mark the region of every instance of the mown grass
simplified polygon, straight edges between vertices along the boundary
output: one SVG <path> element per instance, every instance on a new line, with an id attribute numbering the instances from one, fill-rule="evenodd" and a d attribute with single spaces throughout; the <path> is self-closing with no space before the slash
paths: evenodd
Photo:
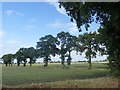
<path id="1" fill-rule="evenodd" d="M 5 86 L 2 88 L 16 88 L 14 89 L 19 88 L 27 88 L 25 89 L 30 88 L 35 88 L 33 89 L 38 88 L 118 88 L 118 78 L 108 77 L 101 77 L 99 78 L 94 78 L 90 79 L 92 78 L 88 79 L 76 80 L 70 80 L 60 81 L 50 82 L 38 83 L 26 84 L 22 84 L 14 86 Z"/>
<path id="2" fill-rule="evenodd" d="M 44 83 L 49 83 L 48 86 L 53 86 L 50 84 L 52 81 L 52 84 L 57 84 L 55 85 L 59 87 L 66 85 L 66 81 L 70 82 L 69 81 L 74 83 L 74 79 L 76 83 L 78 83 L 77 87 L 82 87 L 81 85 L 85 83 L 89 83 L 89 80 L 95 82 L 95 80 L 98 78 L 105 77 L 103 78 L 108 77 L 108 80 L 107 78 L 108 82 L 110 78 L 107 76 L 109 76 L 109 70 L 105 67 L 107 67 L 107 65 L 102 63 L 96 63 L 92 65 L 92 69 L 90 70 L 88 70 L 88 64 L 86 63 L 76 63 L 78 64 L 73 64 L 69 67 L 64 68 L 59 64 L 49 64 L 49 66 L 44 68 L 42 64 L 36 64 L 31 67 L 28 65 L 27 67 L 23 67 L 23 66 L 18 67 L 15 65 L 12 67 L 7 67 L 3 66 L 2 69 L 2 75 L 3 87 L 16 86 L 23 85 L 21 86 L 28 85 L 30 87 L 29 85 L 35 84 L 33 85 L 38 85 L 39 88 L 39 84 Z M 84 81 L 87 80 L 88 80 L 88 81 Z M 58 81 L 60 82 L 55 82 Z M 91 85 L 90 84 L 87 86 Z M 94 79 L 95 77 L 96 79 Z M 80 86 L 79 84 L 80 82 Z M 62 85 L 63 84 L 65 85 Z"/>

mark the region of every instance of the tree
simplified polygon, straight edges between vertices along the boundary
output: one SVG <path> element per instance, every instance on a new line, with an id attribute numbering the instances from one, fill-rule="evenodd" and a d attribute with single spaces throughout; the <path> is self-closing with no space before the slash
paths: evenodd
<path id="1" fill-rule="evenodd" d="M 46 35 L 46 36 L 39 39 L 39 42 L 37 42 L 37 53 L 38 51 L 37 56 L 38 54 L 40 58 L 44 58 L 44 61 L 45 65 L 43 66 L 48 66 L 48 61 L 51 60 L 51 56 L 50 55 L 54 56 L 58 53 L 58 49 L 56 45 L 59 44 L 59 43 L 56 38 L 51 35 Z"/>
<path id="2" fill-rule="evenodd" d="M 22 60 L 22 59 L 21 55 L 22 57 L 22 52 L 20 52 L 20 48 L 16 53 L 15 56 L 17 60 L 17 66 L 19 67 Z"/>
<path id="3" fill-rule="evenodd" d="M 17 59 L 17 64 L 19 67 L 21 61 L 22 62 L 23 60 L 24 63 L 23 65 L 25 68 L 26 64 L 27 60 L 26 62 L 27 55 L 26 51 L 25 53 L 26 48 L 20 48 L 16 53 L 15 55 Z"/>
<path id="4" fill-rule="evenodd" d="M 105 36 L 104 40 L 103 41 L 105 42 L 102 42 L 106 45 L 108 57 L 109 62 L 109 66 L 113 74 L 120 75 L 120 68 L 119 70 L 120 62 L 120 44 L 120 21 L 119 23 L 120 15 L 120 2 L 111 2 L 107 3 L 103 2 L 95 3 L 78 3 L 64 2 L 60 2 L 60 8 L 62 5 L 65 9 L 68 15 L 69 16 L 71 17 L 71 21 L 75 21 L 80 32 L 81 31 L 82 31 L 80 27 L 83 25 L 85 25 L 86 30 L 88 30 L 88 28 L 93 21 L 95 21 L 101 25 L 103 29 L 100 32 L 101 35 Z M 95 18 L 92 17 L 94 16 Z"/>
<path id="5" fill-rule="evenodd" d="M 57 34 L 57 38 L 59 42 L 59 46 L 60 46 L 59 52 L 61 60 L 61 64 L 64 66 L 66 65 L 64 63 L 65 59 L 66 55 L 64 55 L 68 52 L 66 51 L 69 51 L 69 54 L 68 61 L 71 61 L 71 56 L 70 55 L 71 49 L 70 51 L 71 46 L 67 47 L 68 43 L 68 38 L 69 40 L 71 36 L 70 35 L 68 32 L 62 32 L 64 31 L 61 32 Z"/>
<path id="6" fill-rule="evenodd" d="M 14 55 L 12 54 L 6 54 L 2 56 L 2 58 L 6 66 L 8 66 L 9 63 L 9 67 L 11 64 L 11 67 L 14 59 Z"/>
<path id="7" fill-rule="evenodd" d="M 66 46 L 68 54 L 67 64 L 70 65 L 71 63 L 72 58 L 71 57 L 71 52 L 74 50 L 76 50 L 77 44 L 77 37 L 75 36 L 73 36 L 69 34 L 67 38 Z"/>
<path id="8" fill-rule="evenodd" d="M 97 33 L 95 32 L 91 33 L 91 31 L 88 35 L 88 33 L 84 33 L 83 35 L 79 35 L 80 40 L 79 38 L 80 41 L 79 41 L 82 45 L 84 49 L 86 57 L 88 60 L 89 65 L 89 69 L 91 69 L 91 58 L 96 58 L 96 54 L 99 49 L 99 46 L 96 40 Z"/>
<path id="9" fill-rule="evenodd" d="M 29 64 L 30 62 L 30 66 L 32 66 L 32 63 L 35 63 L 37 56 L 37 51 L 32 47 L 28 47 L 30 48 L 26 48 L 24 52 L 25 53 L 25 57 L 30 59 Z"/>

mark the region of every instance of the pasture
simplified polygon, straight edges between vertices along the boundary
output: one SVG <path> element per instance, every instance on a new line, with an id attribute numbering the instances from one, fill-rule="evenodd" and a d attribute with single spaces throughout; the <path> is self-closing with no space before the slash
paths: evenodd
<path id="1" fill-rule="evenodd" d="M 34 64 L 31 68 L 28 64 L 26 67 L 23 67 L 22 65 L 19 67 L 15 66 L 17 65 L 6 67 L 3 64 L 2 69 L 2 81 L 3 87 L 31 87 L 31 88 L 36 86 L 37 87 L 53 87 L 58 88 L 63 87 L 75 87 L 75 86 L 84 88 L 87 87 L 117 87 L 118 85 L 118 83 L 117 78 L 114 78 L 110 76 L 109 71 L 107 68 L 107 67 L 106 63 L 93 63 L 92 65 L 92 69 L 90 70 L 88 70 L 88 63 L 72 63 L 70 67 L 67 66 L 63 68 L 60 63 L 55 63 L 57 64 L 52 63 L 51 65 L 50 63 L 48 67 L 43 67 L 43 64 Z M 97 86 L 95 85 L 98 84 Z M 75 84 L 77 85 L 74 85 Z"/>

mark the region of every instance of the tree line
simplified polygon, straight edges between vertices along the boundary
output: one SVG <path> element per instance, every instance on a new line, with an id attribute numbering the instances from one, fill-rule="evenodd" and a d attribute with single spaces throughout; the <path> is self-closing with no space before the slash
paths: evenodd
<path id="1" fill-rule="evenodd" d="M 99 34 L 96 32 L 85 33 L 78 36 L 79 37 L 74 36 L 67 32 L 63 32 L 63 31 L 59 33 L 58 32 L 57 37 L 53 37 L 52 35 L 46 35 L 43 37 L 41 37 L 37 43 L 36 48 L 31 47 L 27 48 L 21 48 L 14 54 L 6 54 L 2 56 L 2 58 L 6 66 L 12 66 L 13 60 L 16 59 L 17 59 L 17 66 L 20 66 L 21 62 L 23 62 L 23 66 L 25 67 L 27 62 L 27 58 L 29 58 L 29 63 L 31 67 L 34 62 L 35 64 L 36 59 L 39 58 L 43 58 L 44 63 L 44 67 L 48 66 L 48 62 L 51 60 L 51 56 L 56 57 L 54 56 L 59 55 L 61 60 L 61 63 L 64 67 L 65 65 L 65 58 L 67 58 L 67 65 L 70 66 L 72 58 L 71 55 L 71 53 L 73 50 L 77 52 L 78 53 L 83 54 L 81 53 L 85 52 L 86 57 L 88 60 L 89 65 L 89 69 L 91 69 L 91 59 L 94 57 L 96 57 L 96 53 L 99 52 L 100 52 L 102 56 L 103 54 L 101 53 L 105 52 L 105 48 L 101 47 L 100 46 L 99 40 L 98 38 Z"/>
<path id="2" fill-rule="evenodd" d="M 120 75 L 120 20 L 119 22 L 120 18 L 120 2 L 111 2 L 107 3 L 103 2 L 90 3 L 86 2 L 59 2 L 60 9 L 62 7 L 64 7 L 66 11 L 66 14 L 71 17 L 70 21 L 72 22 L 76 22 L 78 28 L 80 32 L 82 31 L 81 28 L 81 26 L 85 25 L 84 26 L 88 32 L 88 28 L 89 28 L 91 23 L 94 22 L 98 23 L 100 24 L 100 28 L 98 29 L 98 33 L 97 35 L 93 35 L 93 33 L 80 35 L 77 38 L 75 43 L 71 49 L 71 45 L 67 45 L 65 42 L 66 38 L 61 38 L 57 39 L 60 41 L 61 39 L 62 41 L 58 43 L 57 42 L 53 44 L 57 44 L 61 46 L 60 50 L 58 49 L 61 60 L 62 65 L 64 65 L 65 55 L 67 50 L 68 55 L 66 56 L 70 57 L 68 59 L 70 65 L 71 58 L 70 53 L 71 55 L 71 50 L 73 50 L 73 47 L 77 52 L 81 52 L 85 51 L 86 57 L 87 58 L 90 66 L 88 67 L 91 68 L 91 58 L 96 56 L 96 53 L 94 52 L 100 51 L 102 55 L 105 54 L 109 55 L 108 56 L 109 65 L 110 71 L 111 72 L 116 75 Z M 49 54 L 46 54 L 46 52 L 41 52 L 44 53 L 48 56 L 46 57 L 43 56 L 45 61 L 46 61 L 47 57 L 49 60 Z M 40 46 L 37 50 L 41 49 L 41 45 L 43 45 L 41 42 L 42 40 L 39 42 Z M 52 55 L 54 56 L 55 54 L 56 53 L 52 51 Z M 93 39 L 92 34 L 95 38 L 96 36 L 96 39 Z M 69 47 L 69 49 L 67 48 L 66 47 L 66 46 Z M 62 35 L 58 36 L 61 37 L 61 36 Z M 100 48 L 101 46 L 102 48 L 102 49 Z M 92 41 L 91 39 L 92 37 Z M 94 40 L 94 44 L 93 42 Z M 37 46 L 39 46 L 38 44 Z M 75 44 L 75 48 L 74 46 Z M 59 44 L 60 43 L 62 44 Z M 95 44 L 96 43 L 98 44 Z M 56 50 L 57 52 L 57 49 Z M 57 53 L 58 55 L 58 52 Z"/>
<path id="3" fill-rule="evenodd" d="M 76 22 L 78 28 L 80 32 L 82 31 L 80 27 L 84 25 L 87 31 L 90 26 L 91 23 L 94 22 L 99 23 L 100 25 L 99 31 L 100 37 L 100 43 L 106 47 L 108 56 L 109 64 L 110 72 L 115 75 L 120 75 L 120 8 L 120 2 L 83 2 L 59 2 L 60 9 L 62 7 L 64 7 L 66 11 L 66 14 L 71 17 L 70 21 L 72 22 Z"/>

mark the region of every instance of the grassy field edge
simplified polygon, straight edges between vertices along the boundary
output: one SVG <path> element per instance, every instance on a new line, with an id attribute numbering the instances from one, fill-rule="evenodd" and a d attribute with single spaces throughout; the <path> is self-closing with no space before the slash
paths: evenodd
<path id="1" fill-rule="evenodd" d="M 15 86 L 3 86 L 3 88 L 118 88 L 118 78 L 112 77 L 102 77 L 100 78 L 89 79 L 79 80 L 72 80 L 58 81 L 52 82 L 38 83 L 27 84 L 23 84 Z"/>

